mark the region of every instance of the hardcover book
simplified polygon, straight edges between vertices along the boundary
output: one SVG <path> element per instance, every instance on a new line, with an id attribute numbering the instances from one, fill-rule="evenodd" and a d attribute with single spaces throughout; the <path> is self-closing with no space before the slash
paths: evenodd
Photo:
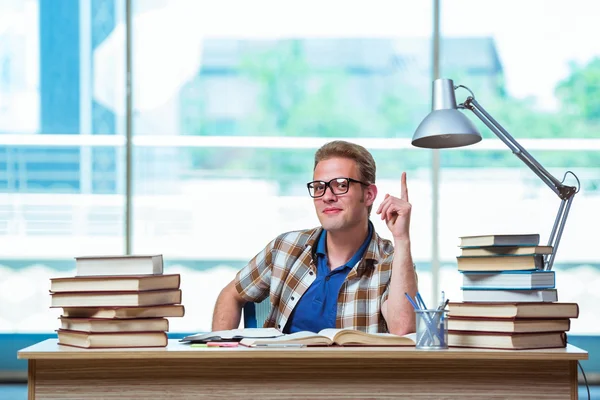
<path id="1" fill-rule="evenodd" d="M 537 270 L 533 271 L 502 271 L 496 272 L 474 271 L 466 271 L 462 272 L 462 289 L 551 289 L 555 287 L 555 275 L 554 271 L 544 271 Z"/>
<path id="2" fill-rule="evenodd" d="M 471 247 L 494 246 L 536 246 L 539 244 L 540 236 L 539 234 L 490 234 L 486 235 L 466 236 L 460 237 L 459 247 Z"/>
<path id="3" fill-rule="evenodd" d="M 579 314 L 579 308 L 577 303 L 543 302 L 519 303 L 514 302 L 510 303 L 502 302 L 493 303 L 475 302 L 449 302 L 448 307 L 449 313 L 449 317 L 470 317 L 493 318 L 506 318 L 510 319 L 519 318 L 552 318 L 556 319 L 569 318 L 577 318 Z"/>
<path id="4" fill-rule="evenodd" d="M 76 265 L 76 276 L 97 276 L 120 275 L 158 275 L 163 274 L 163 259 L 162 255 L 119 255 L 115 256 L 89 256 L 75 257 Z"/>
<path id="5" fill-rule="evenodd" d="M 469 347 L 516 350 L 527 349 L 558 348 L 566 347 L 566 334 L 562 332 L 528 333 L 506 333 L 484 332 L 470 332 L 448 331 L 448 345 L 451 347 Z"/>

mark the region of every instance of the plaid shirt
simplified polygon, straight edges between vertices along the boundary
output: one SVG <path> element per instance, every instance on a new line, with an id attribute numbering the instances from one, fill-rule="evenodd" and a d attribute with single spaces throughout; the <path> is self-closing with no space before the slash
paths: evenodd
<path id="1" fill-rule="evenodd" d="M 321 227 L 314 229 L 284 233 L 272 241 L 243 268 L 236 274 L 235 285 L 238 292 L 245 300 L 258 303 L 269 297 L 271 304 L 271 311 L 263 326 L 283 330 L 293 310 L 301 297 L 315 280 L 317 271 L 315 251 L 317 240 L 322 231 Z M 380 237 L 374 232 L 364 256 L 351 270 L 341 287 L 338 297 L 336 328 L 349 328 L 371 333 L 388 332 L 386 323 L 381 312 L 381 307 L 388 295 L 394 249 L 391 242 Z"/>

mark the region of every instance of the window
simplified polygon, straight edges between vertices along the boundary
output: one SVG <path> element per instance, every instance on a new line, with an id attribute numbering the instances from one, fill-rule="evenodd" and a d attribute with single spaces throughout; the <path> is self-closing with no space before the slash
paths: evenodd
<path id="1" fill-rule="evenodd" d="M 107 94 L 99 91 L 109 89 L 115 84 L 109 79 L 125 67 L 113 58 L 98 58 L 99 48 L 123 17 L 113 1 L 54 2 L 50 1 L 15 0 L 2 2 L 0 9 L 0 239 L 2 246 L 0 262 L 0 332 L 51 332 L 57 328 L 58 310 L 50 310 L 49 278 L 74 274 L 74 256 L 86 254 L 118 254 L 124 252 L 124 196 L 123 107 L 106 102 Z M 125 42 L 114 43 L 113 56 L 125 53 Z"/>
<path id="2" fill-rule="evenodd" d="M 597 137 L 600 108 L 596 107 L 600 82 L 596 78 L 600 69 L 600 46 L 586 39 L 600 35 L 600 30 L 594 17 L 600 10 L 595 1 L 578 1 L 576 6 L 555 1 L 499 2 L 480 2 L 455 1 L 442 3 L 442 75 L 473 90 L 478 101 L 499 122 L 546 168 L 560 181 L 567 170 L 573 171 L 581 181 L 581 191 L 575 197 L 554 263 L 559 300 L 577 302 L 580 307 L 580 317 L 572 321 L 571 332 L 589 334 L 600 330 L 600 322 L 596 315 L 596 305 L 600 298 L 594 283 L 600 276 L 600 268 L 595 251 L 595 225 L 599 195 L 597 184 L 600 168 L 597 142 L 582 140 Z M 458 236 L 473 234 L 500 233 L 540 233 L 542 245 L 548 240 L 560 202 L 559 198 L 498 139 L 483 124 L 479 124 L 485 142 L 467 148 L 441 152 L 440 217 L 440 250 L 443 266 L 440 279 L 448 287 L 455 289 L 449 297 L 460 297 L 460 276 L 456 270 L 455 255 Z M 567 29 L 558 21 L 576 21 L 577 29 Z M 459 102 L 466 98 L 469 92 L 459 89 L 456 96 Z M 566 184 L 577 185 L 573 177 L 567 177 Z M 473 121 L 479 121 L 472 113 L 466 112 Z M 535 24 L 531 23 L 531 15 L 536 15 Z"/>
<path id="3" fill-rule="evenodd" d="M 418 123 L 429 112 L 432 65 L 432 2 L 376 0 L 361 5 L 337 0 L 285 2 L 271 0 L 204 2 L 193 0 L 104 0 L 61 2 L 49 0 L 11 0 L 0 4 L 0 240 L 0 332 L 49 332 L 56 329 L 56 310 L 49 311 L 48 281 L 52 277 L 72 275 L 75 255 L 125 253 L 126 176 L 125 135 L 129 120 L 133 127 L 132 252 L 164 254 L 168 273 L 182 273 L 183 302 L 192 318 L 172 319 L 171 332 L 208 330 L 216 294 L 250 258 L 281 232 L 315 226 L 318 222 L 304 184 L 312 179 L 313 151 L 331 138 L 349 138 L 370 148 L 377 162 L 379 194 L 399 193 L 401 172 L 407 171 L 412 210 L 412 250 L 419 274 L 420 289 L 428 303 L 433 298 L 431 264 L 433 201 L 431 151 L 413 148 L 409 141 Z M 580 0 L 573 5 L 545 1 L 476 3 L 459 0 L 442 2 L 441 74 L 471 88 L 487 110 L 560 180 L 567 169 L 578 174 L 583 188 L 574 201 L 555 264 L 561 301 L 578 301 L 582 312 L 571 328 L 574 333 L 598 332 L 600 325 L 594 315 L 599 265 L 593 252 L 600 180 L 597 135 L 600 44 L 588 39 L 598 37 L 597 2 Z M 438 280 L 450 299 L 460 299 L 456 260 L 458 237 L 472 232 L 533 231 L 548 236 L 560 200 L 482 125 L 485 142 L 469 148 L 441 151 L 439 237 L 442 266 Z M 126 51 L 131 51 L 133 112 L 126 115 Z M 132 42 L 126 46 L 125 4 L 132 3 Z M 374 216 L 375 229 L 388 238 L 387 228 Z M 577 29 L 564 29 L 564 21 L 576 21 Z"/>
<path id="4" fill-rule="evenodd" d="M 429 152 L 410 147 L 410 138 L 419 119 L 427 113 L 431 65 L 431 3 L 377 1 L 366 8 L 344 2 L 298 2 L 284 6 L 272 1 L 235 2 L 236 14 L 219 2 L 167 1 L 150 5 L 143 0 L 134 2 L 133 34 L 134 78 L 134 217 L 133 248 L 135 253 L 162 252 L 170 263 L 168 271 L 181 273 L 186 313 L 195 317 L 171 321 L 172 330 L 193 331 L 209 329 L 213 306 L 219 291 L 233 278 L 236 271 L 280 233 L 319 225 L 305 184 L 312 179 L 314 150 L 332 138 L 352 138 L 367 145 L 374 153 L 378 166 L 379 191 L 399 194 L 401 172 L 407 170 L 418 220 L 428 219 L 431 197 L 429 191 Z M 415 257 L 422 268 L 421 280 L 429 280 L 430 222 L 413 227 L 419 238 Z M 377 232 L 388 237 L 387 227 L 373 217 Z M 155 30 L 156 22 L 169 29 Z M 424 292 L 431 286 L 424 283 Z"/>

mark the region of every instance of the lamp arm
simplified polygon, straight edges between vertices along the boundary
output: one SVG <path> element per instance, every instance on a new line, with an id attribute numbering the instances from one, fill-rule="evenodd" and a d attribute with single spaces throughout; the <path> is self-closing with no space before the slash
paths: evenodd
<path id="1" fill-rule="evenodd" d="M 562 199 L 567 199 L 573 196 L 576 192 L 576 188 L 564 185 L 556 178 L 551 174 L 504 129 L 477 101 L 473 97 L 469 97 L 463 104 L 465 108 L 469 109 L 495 134 L 512 150 L 515 155 L 519 158 Z"/>
<path id="2" fill-rule="evenodd" d="M 544 257 L 544 270 L 551 270 L 558 247 L 568 215 L 574 195 L 578 192 L 578 188 L 565 185 L 551 174 L 528 152 L 475 100 L 474 96 L 470 96 L 458 107 L 469 109 L 497 136 L 509 147 L 516 156 L 520 159 L 552 190 L 556 193 L 561 200 L 560 206 L 549 238 L 548 245 L 552 247 L 552 253 Z"/>

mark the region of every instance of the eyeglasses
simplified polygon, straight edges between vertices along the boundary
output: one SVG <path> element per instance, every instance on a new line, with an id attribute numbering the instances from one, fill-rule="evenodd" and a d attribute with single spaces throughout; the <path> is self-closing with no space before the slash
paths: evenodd
<path id="1" fill-rule="evenodd" d="M 347 193 L 349 189 L 351 182 L 358 183 L 365 186 L 369 186 L 369 184 L 364 182 L 359 181 L 351 178 L 345 178 L 341 177 L 339 178 L 335 178 L 327 182 L 323 181 L 314 181 L 307 183 L 307 187 L 310 195 L 313 198 L 318 198 L 324 196 L 326 190 L 328 186 L 334 195 L 341 195 Z"/>

